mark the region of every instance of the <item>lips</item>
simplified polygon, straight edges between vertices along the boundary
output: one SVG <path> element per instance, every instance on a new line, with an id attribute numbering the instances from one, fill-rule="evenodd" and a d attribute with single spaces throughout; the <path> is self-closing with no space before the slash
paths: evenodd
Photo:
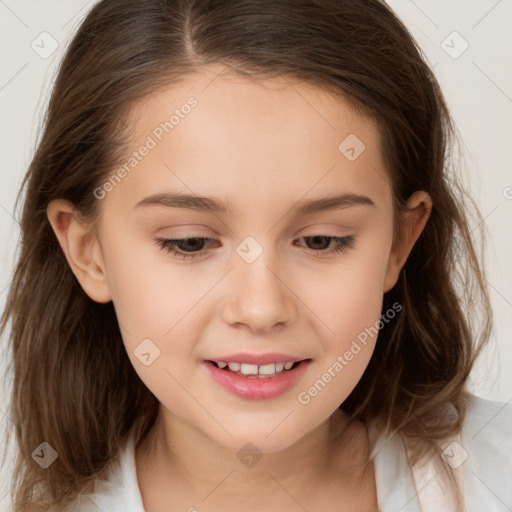
<path id="1" fill-rule="evenodd" d="M 290 355 L 278 354 L 252 355 L 246 354 L 238 354 L 230 356 L 224 356 L 225 360 L 217 359 L 212 359 L 203 362 L 213 380 L 227 390 L 240 397 L 248 399 L 270 399 L 279 396 L 292 388 L 306 371 L 312 359 L 301 359 Z M 290 369 L 283 369 L 275 371 L 285 364 L 292 362 Z M 269 368 L 273 363 L 276 367 L 274 373 L 269 373 Z M 230 365 L 237 369 L 240 365 L 240 370 L 234 371 L 230 369 Z M 224 368 L 219 367 L 219 363 L 228 363 Z M 243 368 L 246 373 L 241 373 Z"/>

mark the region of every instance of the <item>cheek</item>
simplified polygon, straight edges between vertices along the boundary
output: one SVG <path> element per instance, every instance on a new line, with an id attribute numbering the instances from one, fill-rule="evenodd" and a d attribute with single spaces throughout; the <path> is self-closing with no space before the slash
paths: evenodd
<path id="1" fill-rule="evenodd" d="M 384 236 L 378 237 L 369 235 L 363 239 L 353 253 L 349 253 L 327 271 L 312 273 L 307 276 L 307 282 L 315 284 L 307 286 L 307 304 L 314 304 L 315 311 L 328 328 L 329 337 L 337 343 L 346 342 L 357 336 L 363 330 L 378 321 L 381 311 L 383 295 L 383 285 L 391 242 Z"/>
<path id="2" fill-rule="evenodd" d="M 108 278 L 112 289 L 113 302 L 127 353 L 134 368 L 145 385 L 163 402 L 173 396 L 173 404 L 185 406 L 190 398 L 179 385 L 189 379 L 187 362 L 191 364 L 197 336 L 204 327 L 200 312 L 204 306 L 202 299 L 212 286 L 213 276 L 200 276 L 185 270 L 183 265 L 172 263 L 166 253 L 151 243 L 142 243 L 140 239 L 130 240 L 129 236 L 112 236 L 106 256 L 105 263 L 109 270 Z"/>
<path id="3" fill-rule="evenodd" d="M 383 296 L 382 287 L 385 265 L 376 258 L 371 262 L 361 257 L 358 262 L 352 266 L 350 271 L 346 275 L 336 301 L 332 300 L 338 308 L 335 318 L 336 328 L 346 334 L 342 339 L 352 338 L 356 336 L 367 327 L 374 324 L 380 314 Z"/>
<path id="4" fill-rule="evenodd" d="M 320 295 L 317 302 L 323 320 L 333 332 L 327 331 L 319 339 L 323 349 L 312 372 L 298 391 L 297 400 L 303 417 L 309 428 L 315 426 L 317 418 L 326 418 L 345 401 L 361 379 L 373 353 L 378 336 L 382 302 L 382 287 L 378 287 L 382 280 L 383 264 L 370 268 L 362 264 L 340 279 L 339 286 L 330 285 L 329 293 Z"/>
<path id="5" fill-rule="evenodd" d="M 386 237 L 378 238 L 369 236 L 371 243 L 363 241 L 359 251 L 334 267 L 333 271 L 325 275 L 315 286 L 308 289 L 308 302 L 317 313 L 321 324 L 326 327 L 318 337 L 322 344 L 321 359 L 321 367 L 317 369 L 316 378 L 320 379 L 319 387 L 324 384 L 329 388 L 318 401 L 329 403 L 333 406 L 347 397 L 360 379 L 373 353 L 379 330 L 379 321 L 382 313 L 383 285 L 390 243 Z"/>
<path id="6" fill-rule="evenodd" d="M 184 272 L 181 267 L 166 260 L 166 253 L 151 242 L 142 242 L 139 238 L 119 237 L 113 237 L 106 251 L 105 264 L 108 270 L 108 278 L 118 319 L 134 339 L 149 337 L 162 338 L 197 302 L 202 292 L 200 286 L 192 285 L 189 272 Z"/>
<path id="7" fill-rule="evenodd" d="M 207 292 L 209 284 L 191 286 L 190 275 L 182 271 L 178 265 L 167 264 L 164 251 L 161 255 L 151 244 L 131 243 L 125 239 L 118 239 L 112 246 L 108 254 L 109 278 L 113 291 L 113 301 L 124 344 L 132 365 L 140 378 L 156 397 L 159 401 L 176 410 L 187 410 L 190 406 L 190 396 L 184 391 L 183 384 L 188 381 L 187 368 L 182 361 L 190 361 L 190 354 L 194 346 L 194 334 L 198 328 L 198 323 L 193 311 L 201 296 Z"/>

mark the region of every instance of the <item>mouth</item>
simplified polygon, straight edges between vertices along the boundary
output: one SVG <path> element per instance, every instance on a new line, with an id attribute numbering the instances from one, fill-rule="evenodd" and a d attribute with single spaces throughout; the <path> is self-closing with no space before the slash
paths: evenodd
<path id="1" fill-rule="evenodd" d="M 292 389 L 303 375 L 312 360 L 307 359 L 262 364 L 246 363 L 235 361 L 221 361 L 205 360 L 203 363 L 206 367 L 212 380 L 226 390 L 242 398 L 257 400 L 274 398 Z"/>
<path id="2" fill-rule="evenodd" d="M 260 365 L 247 363 L 216 361 L 206 361 L 210 363 L 221 370 L 249 378 L 273 378 L 285 372 L 292 371 L 301 363 L 309 360 L 301 360 L 299 361 L 289 361 L 285 362 L 271 363 Z"/>

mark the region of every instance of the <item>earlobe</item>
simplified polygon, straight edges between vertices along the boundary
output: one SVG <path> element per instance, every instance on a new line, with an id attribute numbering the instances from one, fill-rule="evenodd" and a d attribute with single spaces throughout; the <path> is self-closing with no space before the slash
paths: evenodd
<path id="1" fill-rule="evenodd" d="M 104 264 L 102 251 L 97 237 L 92 227 L 81 219 L 72 205 L 67 201 L 59 199 L 50 202 L 47 209 L 47 216 L 72 271 L 86 293 L 96 302 L 104 303 L 111 300 L 111 295 Z"/>
<path id="2" fill-rule="evenodd" d="M 426 225 L 431 213 L 432 207 L 432 201 L 430 196 L 427 192 L 421 191 L 416 191 L 408 200 L 406 204 L 407 210 L 400 225 L 399 232 L 395 238 L 388 261 L 384 283 L 383 293 L 393 288 L 398 280 L 399 275 L 414 245 L 418 239 Z"/>

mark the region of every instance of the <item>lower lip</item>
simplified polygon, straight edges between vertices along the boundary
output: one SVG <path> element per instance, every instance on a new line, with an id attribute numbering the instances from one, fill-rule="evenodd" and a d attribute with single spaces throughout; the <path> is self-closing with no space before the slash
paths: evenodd
<path id="1" fill-rule="evenodd" d="M 293 387 L 301 377 L 307 368 L 311 360 L 303 360 L 296 367 L 290 370 L 286 370 L 273 377 L 260 378 L 256 376 L 242 376 L 238 374 L 218 368 L 216 365 L 208 361 L 204 361 L 213 379 L 227 390 L 240 397 L 257 400 L 275 398 Z"/>

